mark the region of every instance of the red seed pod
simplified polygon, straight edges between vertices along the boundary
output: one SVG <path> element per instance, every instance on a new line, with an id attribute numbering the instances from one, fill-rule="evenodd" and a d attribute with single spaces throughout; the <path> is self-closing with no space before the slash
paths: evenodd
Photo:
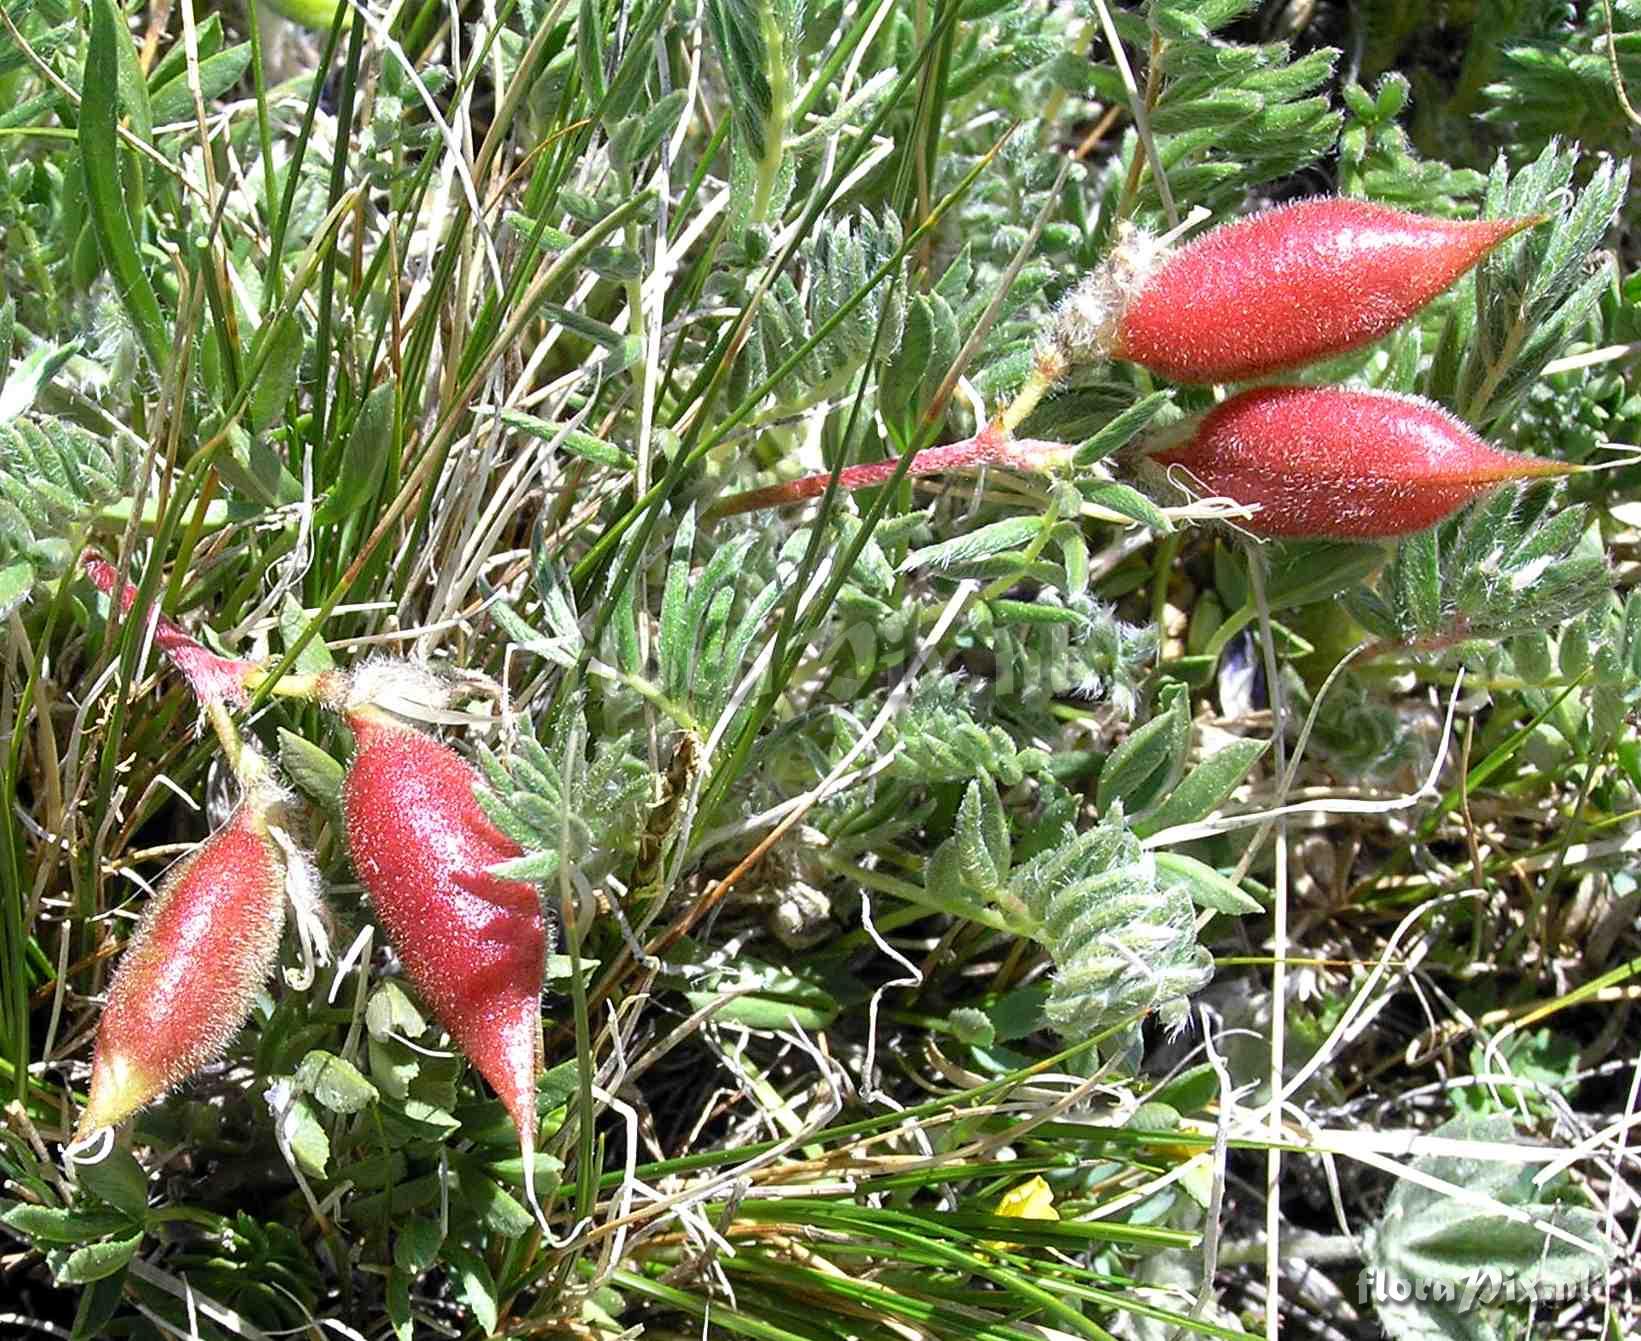
<path id="1" fill-rule="evenodd" d="M 179 1082 L 222 1055 L 251 1012 L 256 995 L 275 965 L 285 915 L 287 856 L 271 830 L 282 819 L 283 795 L 265 774 L 245 760 L 251 788 L 225 824 L 171 870 L 150 900 L 113 978 L 97 1032 L 88 1105 L 79 1120 L 76 1139 L 123 1120 Z"/>
<path id="2" fill-rule="evenodd" d="M 533 1149 L 536 1126 L 536 1082 L 543 1065 L 540 995 L 545 973 L 546 935 L 539 894 L 532 885 L 487 874 L 489 867 L 521 855 L 520 847 L 493 825 L 476 800 L 477 771 L 453 750 L 374 705 L 337 702 L 354 734 L 358 748 L 343 785 L 343 805 L 354 866 L 408 975 L 440 1023 L 490 1083 L 513 1118 L 527 1154 Z"/>
<path id="3" fill-rule="evenodd" d="M 1121 268 L 1133 273 L 1125 294 L 1118 298 L 1105 352 L 1184 383 L 1232 382 L 1265 376 L 1346 352 L 1383 337 L 1444 291 L 1495 247 L 1541 218 L 1463 221 L 1426 218 L 1358 199 L 1322 198 L 1295 203 L 1223 225 L 1157 263 L 1148 255 Z"/>
<path id="4" fill-rule="evenodd" d="M 1241 525 L 1261 537 L 1373 540 L 1412 534 L 1433 525 L 1503 483 L 1567 474 L 1566 465 L 1492 448 L 1455 417 L 1426 399 L 1398 394 L 1330 388 L 1279 386 L 1252 389 L 1225 401 L 1194 424 L 1184 425 L 1147 458 L 1151 468 L 1164 468 L 1177 484 L 1189 483 L 1262 510 Z"/>

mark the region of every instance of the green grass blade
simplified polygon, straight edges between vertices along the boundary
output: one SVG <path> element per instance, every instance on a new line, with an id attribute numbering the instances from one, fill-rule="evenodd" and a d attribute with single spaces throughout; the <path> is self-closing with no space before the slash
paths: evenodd
<path id="1" fill-rule="evenodd" d="M 159 301 L 140 259 L 121 177 L 117 138 L 118 102 L 122 85 L 119 43 L 131 44 L 112 0 L 91 0 L 92 26 L 83 84 L 79 144 L 89 206 L 97 241 L 120 297 L 154 369 L 163 371 L 168 363 L 169 345 Z"/>

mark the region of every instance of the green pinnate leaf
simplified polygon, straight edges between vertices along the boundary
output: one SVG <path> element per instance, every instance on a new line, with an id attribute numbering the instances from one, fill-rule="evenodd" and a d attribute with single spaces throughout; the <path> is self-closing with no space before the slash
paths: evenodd
<path id="1" fill-rule="evenodd" d="M 1182 771 L 1190 733 L 1188 694 L 1183 685 L 1172 683 L 1160 693 L 1158 712 L 1111 753 L 1101 771 L 1095 799 L 1102 814 L 1119 805 L 1124 809 L 1143 810 L 1174 785 Z"/>
<path id="2" fill-rule="evenodd" d="M 141 1232 L 125 1237 L 87 1245 L 61 1256 L 51 1255 L 55 1282 L 62 1286 L 77 1286 L 89 1284 L 123 1271 L 133 1258 L 144 1237 Z"/>
<path id="3" fill-rule="evenodd" d="M 1537 630 L 1553 631 L 1584 616 L 1610 592 L 1613 577 L 1585 508 L 1549 511 L 1550 491 L 1541 488 L 1502 491 L 1442 526 L 1404 541 L 1374 590 L 1356 589 L 1345 602 L 1376 633 L 1388 622 L 1395 626 L 1394 640 L 1409 643 L 1431 640 L 1440 647 L 1462 639 L 1495 641 Z"/>
<path id="4" fill-rule="evenodd" d="M 1134 818 L 1133 829 L 1142 838 L 1177 825 L 1188 824 L 1207 817 L 1241 784 L 1254 764 L 1268 750 L 1269 742 L 1260 740 L 1235 740 L 1206 758 L 1187 774 L 1185 778 L 1150 810 Z"/>
<path id="5" fill-rule="evenodd" d="M 649 768 L 634 754 L 631 736 L 604 739 L 588 757 L 585 721 L 578 710 L 566 714 L 546 747 L 526 736 L 521 738 L 513 755 L 505 761 L 481 750 L 480 759 L 489 784 L 478 792 L 479 803 L 494 823 L 525 849 L 523 856 L 493 868 L 493 874 L 529 882 L 552 879 L 565 859 L 574 863 L 589 879 L 598 878 L 636 844 L 650 796 Z"/>
<path id="6" fill-rule="evenodd" d="M 322 1050 L 313 1050 L 306 1055 L 297 1070 L 296 1081 L 299 1088 L 311 1094 L 318 1103 L 333 1112 L 347 1114 L 359 1112 L 376 1101 L 379 1095 L 375 1086 L 347 1060 Z"/>
<path id="7" fill-rule="evenodd" d="M 1207 983 L 1212 973 L 1212 960 L 1196 943 L 1191 899 L 1179 880 L 1159 881 L 1155 860 L 1144 852 L 1123 818 L 1120 806 L 1114 806 L 1096 827 L 1068 838 L 1012 871 L 1009 894 L 1037 921 L 1032 936 L 1048 949 L 1057 967 L 1045 1011 L 1048 1021 L 1065 1037 L 1085 1037 L 1152 1009 L 1164 1012 L 1170 1021 L 1182 1020 L 1186 998 Z"/>
<path id="8" fill-rule="evenodd" d="M 1566 208 L 1560 207 L 1573 181 L 1580 155 L 1551 139 L 1537 158 L 1512 176 L 1502 156 L 1489 178 L 1485 211 L 1489 218 L 1552 215 L 1550 222 L 1525 232 L 1484 260 L 1475 274 L 1477 325 L 1458 372 L 1454 400 L 1460 416 L 1480 426 L 1498 422 L 1512 412 L 1552 358 L 1561 353 L 1573 329 L 1582 323 L 1609 280 L 1604 272 L 1591 278 L 1586 267 L 1610 228 L 1628 189 L 1628 167 L 1601 162 Z"/>

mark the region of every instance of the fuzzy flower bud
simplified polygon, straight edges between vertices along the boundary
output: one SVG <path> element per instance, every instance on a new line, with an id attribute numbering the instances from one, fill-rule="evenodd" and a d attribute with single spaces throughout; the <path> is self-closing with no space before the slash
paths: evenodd
<path id="1" fill-rule="evenodd" d="M 1073 292 L 1058 313 L 1051 341 L 1071 364 L 1114 358 L 1136 363 L 1175 381 L 1191 383 L 1235 382 L 1289 370 L 1360 347 L 1388 334 L 1444 291 L 1493 249 L 1540 218 L 1461 221 L 1427 218 L 1359 199 L 1321 198 L 1296 203 L 1225 224 L 1169 255 L 1161 252 L 1157 241 L 1132 232 L 1120 237 L 1111 257 Z"/>
<path id="2" fill-rule="evenodd" d="M 540 995 L 545 974 L 546 930 L 538 891 L 531 885 L 490 875 L 490 868 L 520 855 L 521 848 L 492 824 L 477 800 L 479 773 L 453 750 L 365 698 L 378 691 L 399 710 L 436 678 L 409 663 L 382 661 L 367 669 L 369 679 L 331 696 L 355 735 L 357 748 L 341 792 L 349 845 L 357 874 L 410 979 L 443 1027 L 496 1091 L 515 1122 L 527 1154 L 533 1147 L 536 1123 L 536 1080 L 542 1066 Z"/>
<path id="3" fill-rule="evenodd" d="M 1277 386 L 1252 389 L 1227 400 L 1199 420 L 1179 427 L 1158 443 L 1145 463 L 1148 471 L 1177 487 L 1191 487 L 1261 509 L 1245 526 L 1257 536 L 1272 538 L 1386 539 L 1411 534 L 1432 526 L 1502 484 L 1566 474 L 1566 465 L 1492 448 L 1457 418 L 1428 400 L 1399 394 L 1331 388 Z"/>
<path id="4" fill-rule="evenodd" d="M 247 1018 L 277 959 L 293 852 L 271 832 L 282 821 L 286 797 L 248 746 L 240 763 L 248 790 L 226 823 L 172 869 L 150 900 L 113 978 L 96 1038 L 89 1099 L 76 1130 L 77 1139 L 121 1121 L 221 1055 Z M 299 875 L 312 882 L 311 869 Z"/>

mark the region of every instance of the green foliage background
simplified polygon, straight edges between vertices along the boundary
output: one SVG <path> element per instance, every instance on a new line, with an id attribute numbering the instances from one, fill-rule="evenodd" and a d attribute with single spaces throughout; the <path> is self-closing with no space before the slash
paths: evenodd
<path id="1" fill-rule="evenodd" d="M 509 0 L 490 6 L 121 6 L 120 0 L 5 0 L 0 57 L 0 699 L 4 704 L 0 826 L 0 1224 L 15 1315 L 78 1337 L 273 1334 L 847 1337 L 1232 1336 L 1321 1317 L 1344 1335 L 1546 1335 L 1545 1315 L 1497 1292 L 1457 1305 L 1479 1264 L 1528 1288 L 1606 1284 L 1557 1317 L 1555 1335 L 1618 1336 L 1635 1323 L 1630 1152 L 1641 682 L 1636 229 L 1628 172 L 1641 87 L 1641 0 L 1571 3 L 924 0 Z M 226 812 L 226 780 L 178 680 L 76 572 L 86 545 L 118 557 L 140 594 L 223 650 L 305 674 L 397 650 L 467 677 L 456 742 L 485 763 L 490 816 L 525 849 L 507 873 L 540 882 L 561 934 L 550 969 L 537 1222 L 505 1115 L 407 988 L 379 937 L 302 989 L 273 982 L 226 1060 L 135 1120 L 101 1161 L 64 1161 L 108 970 L 159 873 Z M 1553 489 L 1501 493 L 1400 546 L 1253 545 L 1135 487 L 1134 445 L 1213 401 L 1122 364 L 1084 367 L 1020 427 L 1071 449 L 1054 472 L 909 472 L 915 451 L 969 438 L 1023 386 L 1056 304 L 1131 224 L 1155 231 L 1331 190 L 1447 217 L 1548 215 L 1390 338 L 1302 377 L 1430 395 L 1498 444 L 1593 467 Z M 335 808 L 349 739 L 312 707 L 258 701 L 249 722 L 305 798 L 340 950 L 370 924 Z M 883 459 L 902 467 L 881 487 L 729 518 L 712 509 L 735 492 Z M 1286 1257 L 1328 1273 L 1331 1305 L 1268 1267 L 1262 1232 L 1280 1220 Z M 1361 1268 L 1451 1291 L 1374 1310 L 1357 1292 Z M 1581 1153 L 1540 1181 L 1543 1146 Z"/>

